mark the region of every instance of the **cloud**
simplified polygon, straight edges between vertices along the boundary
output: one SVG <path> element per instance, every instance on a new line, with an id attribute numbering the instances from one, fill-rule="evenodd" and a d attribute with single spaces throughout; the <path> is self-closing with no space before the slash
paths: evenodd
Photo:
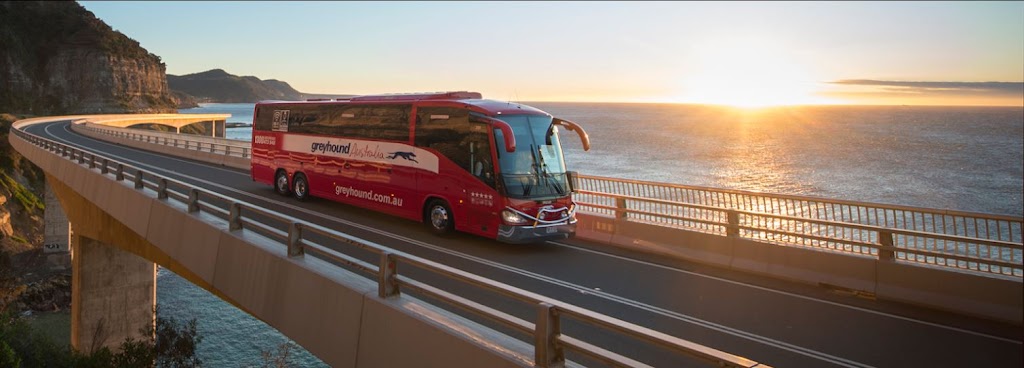
<path id="1" fill-rule="evenodd" d="M 827 83 L 838 85 L 877 87 L 877 91 L 898 94 L 944 95 L 1006 97 L 1024 96 L 1024 82 L 937 82 L 915 81 L 893 81 L 862 79 L 849 79 L 835 81 Z"/>

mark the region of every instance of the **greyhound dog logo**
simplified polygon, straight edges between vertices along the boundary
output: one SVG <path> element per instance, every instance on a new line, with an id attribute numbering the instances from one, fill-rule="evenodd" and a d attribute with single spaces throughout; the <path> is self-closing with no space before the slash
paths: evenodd
<path id="1" fill-rule="evenodd" d="M 416 157 L 415 153 L 411 152 L 393 152 L 388 154 L 392 155 L 386 158 L 391 159 L 393 159 L 392 160 L 398 157 L 400 157 L 413 162 L 418 163 L 418 161 L 414 159 Z"/>

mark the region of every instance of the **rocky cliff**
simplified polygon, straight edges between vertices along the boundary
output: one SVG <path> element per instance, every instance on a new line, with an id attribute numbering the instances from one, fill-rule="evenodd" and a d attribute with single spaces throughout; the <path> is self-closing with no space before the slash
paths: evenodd
<path id="1" fill-rule="evenodd" d="M 17 118 L 9 114 L 0 114 L 0 270 L 11 266 L 5 264 L 5 255 L 15 255 L 41 247 L 43 240 L 43 210 L 44 176 L 41 170 L 22 156 L 10 146 L 8 136 L 11 124 Z M 4 275 L 0 271 L 0 280 Z"/>
<path id="2" fill-rule="evenodd" d="M 112 29 L 78 4 L 73 2 L 24 2 L 2 1 L 0 5 L 0 56 L 0 111 L 46 115 L 76 113 L 174 112 L 177 103 L 168 90 L 164 66 L 159 57 L 148 52 L 134 40 Z"/>

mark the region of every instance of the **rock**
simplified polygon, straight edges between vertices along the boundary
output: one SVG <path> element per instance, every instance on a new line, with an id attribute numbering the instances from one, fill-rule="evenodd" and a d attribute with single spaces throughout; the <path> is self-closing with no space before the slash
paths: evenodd
<path id="1" fill-rule="evenodd" d="M 150 53 L 129 37 L 112 29 L 79 4 L 72 2 L 25 1 L 21 2 L 0 2 L 0 43 L 4 44 L 4 57 L 0 57 L 0 75 L 7 78 L 0 86 L 0 105 L 14 111 L 32 112 L 37 115 L 73 113 L 166 112 L 175 112 L 175 105 L 167 86 L 165 71 L 166 67 L 159 57 Z M 40 23 L 39 19 L 46 19 L 45 26 Z M 4 43 L 8 38 L 16 41 Z"/>

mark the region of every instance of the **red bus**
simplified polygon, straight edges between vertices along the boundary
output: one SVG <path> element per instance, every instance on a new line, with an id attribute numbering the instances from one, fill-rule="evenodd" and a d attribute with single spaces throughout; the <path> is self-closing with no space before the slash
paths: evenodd
<path id="1" fill-rule="evenodd" d="M 262 102 L 255 105 L 253 126 L 251 175 L 254 181 L 273 185 L 276 192 L 303 200 L 315 196 L 423 222 L 438 234 L 461 231 L 512 243 L 526 243 L 565 238 L 574 234 L 576 221 L 570 174 L 566 169 L 558 136 L 560 126 L 580 135 L 585 150 L 589 150 L 589 138 L 580 126 L 526 105 L 483 99 L 479 93 L 462 91 L 421 94 L 398 94 L 363 96 L 331 101 Z"/>

